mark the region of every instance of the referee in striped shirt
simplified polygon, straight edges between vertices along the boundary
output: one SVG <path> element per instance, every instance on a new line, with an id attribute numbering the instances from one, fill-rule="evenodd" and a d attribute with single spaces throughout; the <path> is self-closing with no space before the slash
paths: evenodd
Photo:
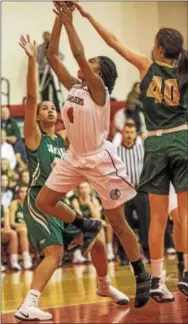
<path id="1" fill-rule="evenodd" d="M 125 124 L 122 133 L 122 141 L 121 145 L 117 148 L 119 156 L 124 163 L 129 177 L 131 181 L 136 187 L 139 185 L 140 175 L 142 170 L 144 157 L 144 147 L 141 138 L 137 136 L 136 127 L 134 123 L 130 122 Z M 139 235 L 145 257 L 149 259 L 148 233 L 149 229 L 149 224 L 150 214 L 148 194 L 142 192 L 138 192 L 136 196 L 131 200 L 125 203 L 125 216 L 127 221 L 132 228 L 134 228 L 134 224 L 133 211 L 136 211 L 139 223 Z"/>

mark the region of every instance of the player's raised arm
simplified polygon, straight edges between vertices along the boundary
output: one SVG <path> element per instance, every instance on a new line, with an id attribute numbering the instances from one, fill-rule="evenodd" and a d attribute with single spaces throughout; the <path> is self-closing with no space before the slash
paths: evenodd
<path id="1" fill-rule="evenodd" d="M 104 40 L 107 44 L 120 54 L 125 59 L 132 64 L 139 70 L 141 75 L 146 72 L 148 68 L 152 62 L 151 61 L 151 60 L 144 55 L 131 49 L 126 46 L 112 33 L 106 28 L 103 26 L 88 12 L 78 3 L 75 3 L 75 5 L 83 17 L 87 18 L 99 34 Z"/>
<path id="2" fill-rule="evenodd" d="M 74 84 L 79 83 L 79 80 L 78 80 L 71 75 L 59 57 L 59 46 L 62 24 L 58 16 L 57 16 L 55 20 L 55 21 L 52 32 L 47 54 L 48 60 L 50 65 L 56 74 L 61 83 L 63 84 L 66 89 L 70 90 Z"/>
<path id="3" fill-rule="evenodd" d="M 33 43 L 30 39 L 29 35 L 25 36 L 27 37 L 21 36 L 19 44 L 24 50 L 28 57 L 28 61 L 27 82 L 27 98 L 25 111 L 24 122 L 24 135 L 26 144 L 29 149 L 34 150 L 39 146 L 41 138 L 41 132 L 38 125 L 37 120 L 37 72 L 36 74 L 37 66 L 37 46 L 35 40 Z"/>
<path id="4" fill-rule="evenodd" d="M 85 56 L 84 49 L 83 45 L 77 33 L 73 24 L 73 14 L 72 16 L 73 8 L 68 8 L 65 2 L 54 2 L 56 8 L 55 12 L 59 17 L 60 21 L 64 24 L 69 40 L 70 45 L 73 55 L 77 62 L 88 84 L 89 89 L 92 97 L 96 104 L 103 106 L 105 103 L 106 93 L 104 84 L 99 74 L 95 73 L 94 69 L 92 69 L 90 64 Z"/>

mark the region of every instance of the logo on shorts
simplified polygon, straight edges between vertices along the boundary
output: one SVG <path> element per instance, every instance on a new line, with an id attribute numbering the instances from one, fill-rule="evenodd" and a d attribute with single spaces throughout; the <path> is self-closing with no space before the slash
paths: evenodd
<path id="1" fill-rule="evenodd" d="M 119 199 L 121 195 L 121 191 L 118 189 L 113 189 L 110 193 L 110 195 L 111 199 L 116 200 L 118 200 Z"/>

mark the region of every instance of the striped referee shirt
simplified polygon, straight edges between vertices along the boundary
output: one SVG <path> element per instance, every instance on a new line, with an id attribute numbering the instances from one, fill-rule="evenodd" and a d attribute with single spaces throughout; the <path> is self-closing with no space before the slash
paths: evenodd
<path id="1" fill-rule="evenodd" d="M 117 151 L 118 155 L 124 163 L 126 168 L 127 174 L 132 182 L 136 187 L 139 183 L 140 177 L 143 166 L 144 154 L 144 147 L 142 142 L 140 141 L 136 141 L 134 145 L 129 148 L 125 147 L 122 143 L 119 147 L 118 145 Z"/>

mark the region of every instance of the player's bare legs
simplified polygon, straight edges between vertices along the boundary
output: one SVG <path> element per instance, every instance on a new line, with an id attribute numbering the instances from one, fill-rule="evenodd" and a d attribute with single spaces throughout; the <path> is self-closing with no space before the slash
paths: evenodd
<path id="1" fill-rule="evenodd" d="M 115 233 L 119 238 L 133 268 L 137 283 L 135 301 L 135 307 L 142 307 L 149 301 L 150 282 L 150 277 L 146 271 L 143 263 L 142 263 L 137 240 L 135 234 L 129 226 L 125 219 L 123 205 L 112 210 L 105 210 L 106 215 Z"/>
<path id="2" fill-rule="evenodd" d="M 138 244 L 137 239 L 133 231 L 129 226 L 125 218 L 124 213 L 123 206 L 121 206 L 117 208 L 112 210 L 105 210 L 105 212 L 110 223 L 115 233 L 119 238 L 123 246 L 128 257 L 131 262 L 137 261 L 140 257 L 139 247 Z"/>
<path id="3" fill-rule="evenodd" d="M 168 216 L 168 212 L 169 200 L 168 195 L 149 194 L 150 206 L 150 216 L 149 239 L 149 245 L 151 258 L 152 278 L 151 290 L 150 294 L 153 299 L 158 302 L 170 302 L 174 301 L 174 297 L 168 290 L 165 284 L 165 280 L 164 261 L 163 259 L 164 255 L 164 235 L 167 223 Z"/>
<path id="4" fill-rule="evenodd" d="M 19 237 L 20 248 L 23 256 L 23 263 L 24 269 L 28 270 L 32 268 L 33 266 L 31 256 L 29 252 L 29 243 L 27 229 L 25 225 L 19 225 L 21 226 L 17 227 L 16 231 Z"/>
<path id="5" fill-rule="evenodd" d="M 106 251 L 106 249 L 101 233 L 100 233 L 97 238 L 93 247 L 91 251 L 91 259 L 97 273 L 97 294 L 101 296 L 108 297 L 110 297 L 114 303 L 121 305 L 125 305 L 129 303 L 129 298 L 124 294 L 120 291 L 111 285 L 110 277 L 108 275 L 108 261 Z"/>
<path id="6" fill-rule="evenodd" d="M 41 293 L 51 277 L 53 273 L 58 267 L 63 258 L 64 250 L 63 246 L 59 245 L 53 245 L 44 249 L 44 252 L 45 256 L 41 263 L 40 263 L 36 269 L 30 289 L 32 289 L 40 291 Z"/>
<path id="7" fill-rule="evenodd" d="M 21 267 L 18 262 L 18 236 L 16 232 L 17 231 L 11 230 L 7 231 L 4 231 L 2 234 L 2 242 L 8 242 L 9 244 L 9 249 L 10 263 L 11 269 L 16 270 L 21 270 Z"/>
<path id="8" fill-rule="evenodd" d="M 45 287 L 50 279 L 52 275 L 57 268 L 59 264 L 63 257 L 64 250 L 63 246 L 59 245 L 52 245 L 43 249 L 45 257 L 35 270 L 33 278 L 30 289 L 23 303 L 16 312 L 14 316 L 18 319 L 23 320 L 48 320 L 52 319 L 52 315 L 39 309 L 39 299 L 42 292 Z"/>
<path id="9" fill-rule="evenodd" d="M 178 208 L 176 208 L 172 210 L 170 214 L 170 217 L 173 221 L 173 230 L 172 232 L 173 240 L 175 247 L 176 251 L 183 251 L 182 247 L 181 230 L 181 226 L 179 217 Z"/>
<path id="10" fill-rule="evenodd" d="M 150 218 L 149 239 L 149 245 L 151 257 L 151 260 L 158 260 L 163 259 L 164 253 L 164 235 L 167 223 L 168 215 L 168 195 L 163 195 L 149 194 L 150 204 Z M 155 273 L 155 268 L 152 263 L 152 274 L 158 274 L 160 273 Z"/>
<path id="11" fill-rule="evenodd" d="M 178 203 L 178 209 L 180 222 L 181 228 L 181 233 L 182 245 L 184 260 L 184 275 L 183 279 L 179 284 L 178 286 L 181 292 L 183 292 L 188 298 L 188 191 L 183 192 L 177 193 Z"/>

